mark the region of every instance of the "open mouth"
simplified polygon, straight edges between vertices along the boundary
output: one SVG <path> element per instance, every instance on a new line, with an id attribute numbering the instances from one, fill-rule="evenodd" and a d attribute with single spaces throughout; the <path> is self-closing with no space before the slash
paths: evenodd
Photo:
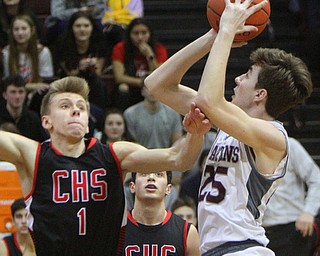
<path id="1" fill-rule="evenodd" d="M 152 190 L 156 190 L 158 188 L 153 184 L 148 184 L 146 187 L 146 189 Z"/>

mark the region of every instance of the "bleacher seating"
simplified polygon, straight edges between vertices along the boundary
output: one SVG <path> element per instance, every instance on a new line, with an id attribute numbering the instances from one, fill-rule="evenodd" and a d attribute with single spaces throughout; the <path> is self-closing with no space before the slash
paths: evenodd
<path id="1" fill-rule="evenodd" d="M 40 26 L 40 27 L 45 33 L 45 28 L 44 23 L 48 15 L 49 17 L 50 13 L 50 0 L 43 0 L 39 1 L 33 0 L 26 0 L 26 4 L 28 8 L 34 12 L 37 16 Z"/>

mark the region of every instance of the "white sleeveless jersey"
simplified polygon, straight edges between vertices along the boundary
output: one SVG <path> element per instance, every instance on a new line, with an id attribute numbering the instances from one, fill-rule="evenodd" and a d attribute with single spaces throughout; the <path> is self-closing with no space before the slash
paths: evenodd
<path id="1" fill-rule="evenodd" d="M 200 237 L 201 253 L 203 253 L 226 242 L 233 241 L 243 241 L 249 239 L 255 240 L 265 246 L 269 242 L 265 235 L 265 231 L 261 225 L 263 214 L 266 208 L 266 204 L 273 193 L 285 171 L 288 155 L 284 157 L 272 175 L 264 175 L 258 172 L 255 166 L 253 150 L 221 130 L 219 130 L 215 141 L 211 148 L 202 177 L 199 193 L 198 218 L 198 225 Z M 272 121 L 273 125 L 282 132 L 288 142 L 287 133 L 280 122 Z"/>

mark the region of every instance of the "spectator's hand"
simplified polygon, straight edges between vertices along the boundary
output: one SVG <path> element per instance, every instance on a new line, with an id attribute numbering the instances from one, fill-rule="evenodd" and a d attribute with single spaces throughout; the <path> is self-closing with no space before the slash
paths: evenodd
<path id="1" fill-rule="evenodd" d="M 36 89 L 39 94 L 40 94 L 48 89 L 49 89 L 49 84 L 45 83 L 40 82 L 42 83 L 37 83 L 36 85 Z"/>
<path id="2" fill-rule="evenodd" d="M 79 62 L 79 70 L 85 71 L 83 70 L 85 70 L 89 67 L 90 63 L 90 58 L 83 58 L 85 59 L 81 59 Z"/>
<path id="3" fill-rule="evenodd" d="M 190 111 L 185 116 L 183 122 L 184 127 L 186 131 L 192 134 L 201 134 L 203 135 L 209 131 L 211 127 L 211 125 L 209 121 L 205 116 L 200 110 L 200 109 L 196 107 L 195 103 L 193 103 L 192 102 Z"/>
<path id="4" fill-rule="evenodd" d="M 141 43 L 140 45 L 139 43 L 139 47 L 138 45 L 140 51 L 147 59 L 151 57 L 154 57 L 154 54 L 152 49 L 151 46 L 146 43 Z"/>
<path id="5" fill-rule="evenodd" d="M 314 216 L 309 213 L 302 213 L 298 218 L 296 221 L 295 226 L 296 226 L 296 230 L 300 231 L 300 232 L 303 237 L 310 236 L 312 235 L 313 231 Z"/>
<path id="6" fill-rule="evenodd" d="M 79 70 L 84 71 L 89 70 L 87 69 L 91 69 L 94 70 L 96 66 L 97 60 L 96 58 L 83 58 L 85 59 L 81 59 L 79 63 Z"/>
<path id="7" fill-rule="evenodd" d="M 97 58 L 96 57 L 92 57 L 91 59 L 90 57 L 90 66 L 94 66 L 95 67 L 97 63 Z"/>
<path id="8" fill-rule="evenodd" d="M 45 91 L 49 88 L 49 84 L 40 82 L 38 83 L 28 83 L 27 82 L 26 87 L 29 92 L 34 92 L 32 93 L 38 92 L 40 94 Z"/>

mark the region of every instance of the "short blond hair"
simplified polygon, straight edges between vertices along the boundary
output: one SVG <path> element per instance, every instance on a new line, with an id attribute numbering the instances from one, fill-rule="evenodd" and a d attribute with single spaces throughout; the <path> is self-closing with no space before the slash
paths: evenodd
<path id="1" fill-rule="evenodd" d="M 88 102 L 89 88 L 88 84 L 86 80 L 82 78 L 73 76 L 69 76 L 55 81 L 51 83 L 48 91 L 42 100 L 40 112 L 41 116 L 45 115 L 49 113 L 49 107 L 51 100 L 55 95 L 67 92 L 77 94 L 83 97 L 86 102 Z"/>

